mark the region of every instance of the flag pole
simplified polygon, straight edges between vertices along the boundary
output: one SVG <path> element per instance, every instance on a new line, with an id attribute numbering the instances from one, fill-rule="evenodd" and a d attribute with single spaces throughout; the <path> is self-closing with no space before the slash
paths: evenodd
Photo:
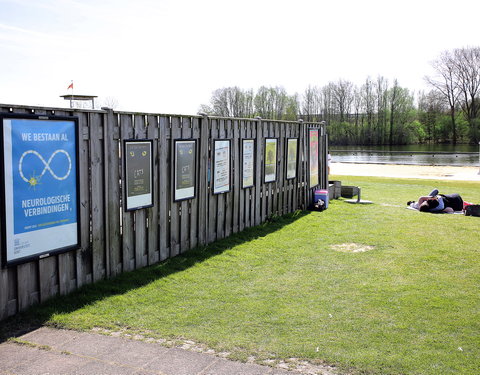
<path id="1" fill-rule="evenodd" d="M 70 107 L 71 108 L 73 108 L 73 80 L 71 80 L 71 84 L 68 87 L 68 89 L 71 89 Z"/>

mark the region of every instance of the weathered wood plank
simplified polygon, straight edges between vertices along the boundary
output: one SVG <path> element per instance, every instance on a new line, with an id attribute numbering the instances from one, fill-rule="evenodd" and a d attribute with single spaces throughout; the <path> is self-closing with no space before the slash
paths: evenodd
<path id="1" fill-rule="evenodd" d="M 246 202 L 246 211 L 245 215 L 246 219 L 246 226 L 249 227 L 255 225 L 255 215 L 256 193 L 255 186 L 254 186 L 247 189 L 245 198 Z M 256 155 L 258 140 L 254 138 L 256 135 L 257 121 L 251 120 L 247 123 L 246 138 L 254 139 L 254 168 L 256 168 L 260 165 L 255 163 L 259 162 Z M 256 184 L 256 176 L 254 176 L 254 184 Z"/>
<path id="2" fill-rule="evenodd" d="M 192 128 L 191 135 L 192 138 L 197 140 L 197 147 L 196 151 L 197 155 L 196 164 L 196 171 L 197 175 L 196 184 L 196 195 L 195 199 L 191 200 L 190 205 L 190 230 L 189 239 L 190 243 L 189 247 L 192 249 L 198 245 L 199 221 L 199 200 L 201 199 L 199 193 L 199 188 L 200 182 L 203 178 L 200 173 L 199 141 L 200 133 L 200 120 L 197 118 L 191 118 L 191 124 Z"/>
<path id="3" fill-rule="evenodd" d="M 246 121 L 241 119 L 236 130 L 238 133 L 235 134 L 236 139 L 233 141 L 237 143 L 237 149 L 234 155 L 237 160 L 233 167 L 236 168 L 235 174 L 236 178 L 234 181 L 234 186 L 236 186 L 236 190 L 238 197 L 235 202 L 238 203 L 238 230 L 241 231 L 246 227 L 246 213 L 248 205 L 246 203 L 246 196 L 248 196 L 248 189 L 242 187 L 243 156 L 243 139 L 246 138 Z"/>
<path id="4" fill-rule="evenodd" d="M 226 237 L 230 236 L 232 232 L 233 220 L 233 198 L 232 181 L 234 177 L 233 174 L 233 162 L 232 149 L 233 127 L 232 121 L 233 120 L 229 119 L 224 122 L 224 134 L 222 138 L 225 138 L 231 140 L 230 147 L 229 165 L 230 181 L 230 191 L 223 194 L 225 202 L 225 222 L 224 227 L 225 232 L 224 236 Z"/>
<path id="5" fill-rule="evenodd" d="M 159 195 L 159 239 L 160 261 L 166 260 L 169 256 L 170 248 L 170 226 L 169 213 L 172 199 L 171 186 L 172 181 L 170 176 L 171 166 L 171 161 L 170 138 L 167 139 L 167 128 L 169 131 L 169 117 L 161 116 L 159 120 L 159 164 L 158 173 Z"/>
<path id="6" fill-rule="evenodd" d="M 231 145 L 232 151 L 230 160 L 231 160 L 232 198 L 233 211 L 232 215 L 232 232 L 236 234 L 239 230 L 240 198 L 240 164 L 241 166 L 240 157 L 241 157 L 240 150 L 240 120 L 232 120 L 232 138 Z"/>
<path id="7" fill-rule="evenodd" d="M 103 125 L 101 115 L 94 113 L 90 113 L 89 116 L 91 149 L 91 186 L 92 198 L 91 209 L 92 231 L 93 270 L 93 281 L 97 281 L 105 278 L 106 274 L 105 234 L 104 229 L 105 225 L 104 218 L 104 196 L 103 192 L 104 186 L 104 176 Z M 64 276 L 60 273 L 60 279 L 63 280 Z"/>
<path id="8" fill-rule="evenodd" d="M 9 290 L 8 277 L 8 273 L 7 269 L 4 269 L 0 268 L 0 320 L 2 320 L 8 317 L 8 310 L 7 310 Z"/>
<path id="9" fill-rule="evenodd" d="M 270 188 L 271 182 L 265 183 L 265 138 L 271 138 L 270 131 L 269 133 L 270 127 L 270 122 L 265 120 L 262 124 L 263 130 L 263 134 L 262 167 L 263 171 L 262 182 L 262 191 L 261 214 L 261 221 L 262 223 L 266 221 L 269 215 Z"/>
<path id="10" fill-rule="evenodd" d="M 120 194 L 120 162 L 119 149 L 121 145 L 119 141 L 120 133 L 117 115 L 113 113 L 113 110 L 109 109 L 105 115 L 104 132 L 105 147 L 104 158 L 106 162 L 105 169 L 105 190 L 106 212 L 106 228 L 107 232 L 105 237 L 108 258 L 107 267 L 107 277 L 112 277 L 120 274 L 122 270 L 121 237 L 120 226 L 121 228 L 120 217 L 120 212 L 121 208 L 120 203 L 121 199 Z"/>
<path id="11" fill-rule="evenodd" d="M 38 261 L 33 261 L 27 263 L 21 264 L 17 266 L 17 277 L 18 299 L 18 311 L 23 311 L 32 305 L 39 302 L 38 274 Z"/>
<path id="12" fill-rule="evenodd" d="M 159 132 L 158 116 L 149 115 L 147 118 L 147 138 L 153 140 L 152 155 L 153 164 L 152 166 L 153 176 L 151 176 L 153 183 L 152 193 L 153 195 L 153 207 L 147 209 L 148 229 L 148 264 L 150 265 L 156 263 L 160 260 L 159 233 L 159 177 L 158 173 L 159 163 L 159 142 L 158 138 Z"/>
<path id="13" fill-rule="evenodd" d="M 8 289 L 9 287 L 8 282 L 8 278 L 7 269 L 2 268 L 3 260 L 4 262 L 3 255 L 3 240 L 1 236 L 3 232 L 3 228 L 4 222 L 0 219 L 0 320 L 4 319 L 8 317 L 7 311 L 8 295 Z M 0 107 L 1 112 L 5 111 L 5 108 Z M 1 199 L 5 199 L 2 196 Z"/>
<path id="14" fill-rule="evenodd" d="M 213 173 L 212 166 L 212 152 L 213 145 L 212 144 L 212 140 L 218 137 L 218 131 L 219 121 L 216 119 L 211 119 L 210 124 L 210 136 L 208 141 L 209 145 L 208 168 L 209 168 L 208 177 L 209 175 L 208 188 L 208 242 L 211 243 L 217 239 L 217 195 L 213 195 L 213 188 L 212 177 Z"/>
<path id="15" fill-rule="evenodd" d="M 274 194 L 272 214 L 275 215 L 282 215 L 283 211 L 282 207 L 283 201 L 282 197 L 283 183 L 285 179 L 284 172 L 284 144 L 283 123 L 274 123 L 274 135 L 277 140 L 277 178 L 276 182 L 274 186 Z"/>
<path id="16" fill-rule="evenodd" d="M 124 194 L 122 191 L 122 199 L 123 205 L 121 213 L 122 213 L 122 242 L 123 264 L 123 271 L 129 271 L 135 269 L 134 226 L 134 213 L 125 211 L 126 204 L 123 200 L 124 198 Z M 133 120 L 131 115 L 125 114 L 120 115 L 120 122 L 121 140 L 129 139 L 133 139 Z M 124 170 L 122 167 L 122 188 L 124 188 L 126 179 Z M 123 145 L 122 145 L 122 166 L 124 162 Z"/>
<path id="17" fill-rule="evenodd" d="M 262 206 L 261 208 L 262 201 L 261 197 L 263 193 L 263 172 L 264 168 L 263 163 L 264 141 L 263 136 L 263 126 L 262 121 L 259 117 L 256 124 L 256 139 L 255 168 L 255 188 L 254 207 L 255 217 L 254 226 L 259 225 L 262 221 Z"/>
<path id="18" fill-rule="evenodd" d="M 90 136 L 88 118 L 88 116 L 86 112 L 74 113 L 78 117 L 79 127 L 79 133 L 78 137 L 79 143 L 79 190 L 80 208 L 79 212 L 80 224 L 80 236 L 81 248 L 76 253 L 77 288 L 92 282 L 92 252 L 90 238 L 90 204 L 91 200 L 90 189 L 90 145 L 89 140 Z"/>
<path id="19" fill-rule="evenodd" d="M 199 151 L 199 183 L 198 206 L 198 220 L 200 224 L 198 230 L 198 241 L 200 245 L 205 245 L 208 241 L 208 232 L 209 228 L 208 213 L 208 203 L 209 199 L 208 182 L 209 145 L 209 127 L 210 121 L 208 117 L 204 115 L 199 121 L 200 130 Z"/>
<path id="20" fill-rule="evenodd" d="M 146 209 L 140 209 L 135 211 L 134 210 L 135 219 L 134 223 L 135 251 L 135 265 L 136 269 L 144 267 L 148 264 L 147 241 Z M 146 123 L 144 115 L 136 114 L 134 117 L 134 139 L 146 139 Z"/>
<path id="21" fill-rule="evenodd" d="M 170 256 L 172 257 L 177 256 L 180 252 L 180 241 L 181 243 L 180 234 L 181 207 L 182 201 L 178 202 L 173 202 L 171 206 L 170 215 L 170 221 L 171 225 L 170 230 Z M 171 120 L 172 153 L 172 163 L 175 163 L 175 155 L 174 157 L 175 150 L 174 143 L 176 139 L 181 139 L 181 123 L 179 117 L 172 117 Z M 172 165 L 171 172 L 171 181 L 174 181 L 175 173 L 174 169 L 174 165 Z"/>

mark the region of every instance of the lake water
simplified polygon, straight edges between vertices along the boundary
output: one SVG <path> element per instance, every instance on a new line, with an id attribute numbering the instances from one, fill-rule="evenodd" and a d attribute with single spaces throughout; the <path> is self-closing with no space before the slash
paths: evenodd
<path id="1" fill-rule="evenodd" d="M 441 165 L 460 166 L 479 166 L 479 146 L 471 145 L 404 145 L 402 146 L 331 146 L 330 151 L 332 158 L 332 162 L 345 162 L 356 163 L 379 164 Z"/>

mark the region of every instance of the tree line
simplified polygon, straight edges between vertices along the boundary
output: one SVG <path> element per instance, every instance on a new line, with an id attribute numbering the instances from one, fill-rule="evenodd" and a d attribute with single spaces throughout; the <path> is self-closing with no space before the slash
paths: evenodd
<path id="1" fill-rule="evenodd" d="M 283 87 L 260 87 L 255 93 L 253 89 L 245 90 L 238 87 L 221 88 L 214 91 L 209 104 L 200 106 L 200 111 L 214 116 L 251 118 L 257 117 L 280 120 L 326 121 L 329 129 L 329 140 L 331 144 L 390 145 L 421 143 L 478 143 L 480 136 L 480 47 L 456 49 L 444 52 L 432 63 L 433 74 L 424 78 L 431 90 L 416 93 L 400 85 L 396 78 L 391 82 L 381 75 L 374 79 L 369 76 L 362 85 L 356 85 L 347 80 L 341 79 L 321 87 L 309 85 L 302 94 L 289 95 Z"/>

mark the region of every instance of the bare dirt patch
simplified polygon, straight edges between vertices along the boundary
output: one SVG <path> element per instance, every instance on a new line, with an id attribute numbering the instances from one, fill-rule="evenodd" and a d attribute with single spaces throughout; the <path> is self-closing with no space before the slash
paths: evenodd
<path id="1" fill-rule="evenodd" d="M 373 250 L 375 247 L 373 246 L 361 244 L 353 243 L 344 243 L 342 244 L 332 245 L 331 248 L 336 251 L 347 253 L 357 253 L 369 251 Z"/>

